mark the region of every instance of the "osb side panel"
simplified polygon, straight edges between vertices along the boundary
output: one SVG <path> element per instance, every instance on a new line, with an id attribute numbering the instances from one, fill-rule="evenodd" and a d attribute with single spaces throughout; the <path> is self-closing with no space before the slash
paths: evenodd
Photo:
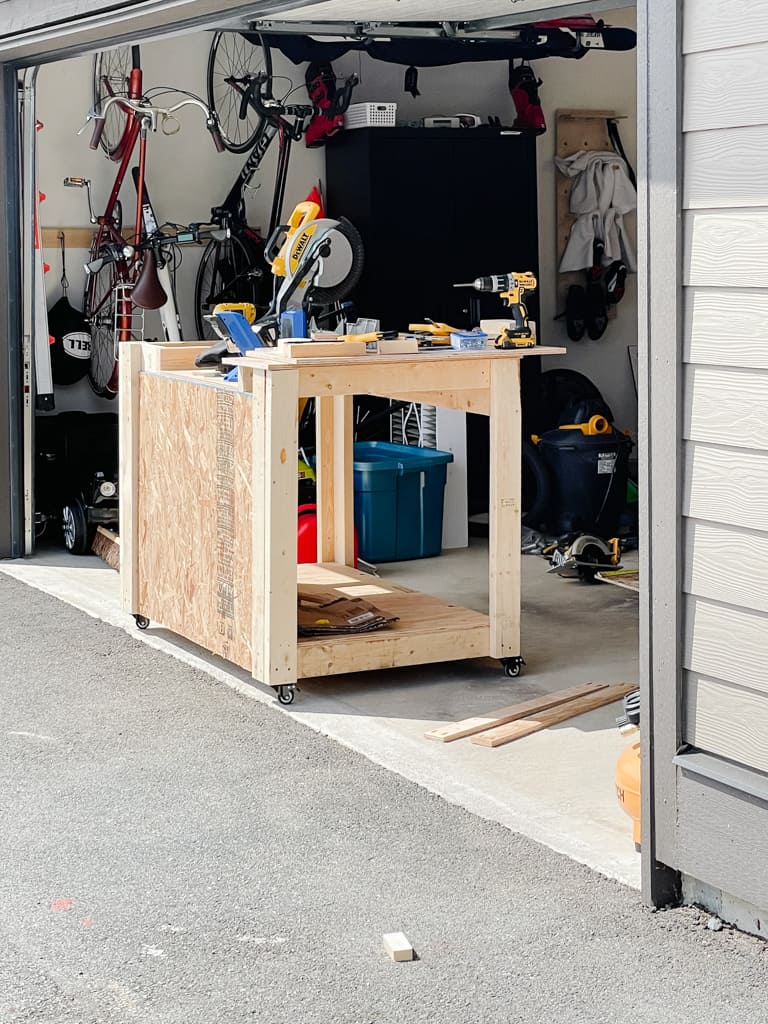
<path id="1" fill-rule="evenodd" d="M 140 611 L 150 619 L 250 671 L 252 667 L 251 632 L 251 404 L 247 395 L 228 389 L 218 389 L 142 373 L 140 377 L 139 535 L 138 542 Z"/>

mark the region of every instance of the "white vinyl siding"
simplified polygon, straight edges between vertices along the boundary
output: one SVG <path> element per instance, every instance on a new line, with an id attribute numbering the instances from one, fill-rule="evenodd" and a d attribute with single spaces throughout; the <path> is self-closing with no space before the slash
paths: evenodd
<path id="1" fill-rule="evenodd" d="M 682 651 L 684 739 L 694 747 L 753 769 L 768 772 L 768 10 L 763 0 L 734 0 L 726 19 L 718 0 L 687 0 L 684 10 L 683 179 L 684 292 L 683 379 L 683 534 L 684 642 Z M 724 102 L 724 82 L 730 99 Z"/>

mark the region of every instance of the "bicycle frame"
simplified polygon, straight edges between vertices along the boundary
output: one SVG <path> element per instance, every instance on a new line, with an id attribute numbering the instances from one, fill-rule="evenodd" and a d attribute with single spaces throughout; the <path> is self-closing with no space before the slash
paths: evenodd
<path id="1" fill-rule="evenodd" d="M 265 126 L 256 141 L 236 180 L 221 207 L 232 216 L 244 220 L 243 205 L 243 194 L 255 175 L 274 138 L 278 134 L 279 126 L 269 121 Z"/>
<path id="2" fill-rule="evenodd" d="M 126 244 L 126 238 L 114 228 L 114 213 L 125 178 L 132 161 L 137 142 L 139 146 L 139 161 L 134 178 L 136 193 L 136 212 L 134 226 L 134 239 L 139 239 L 157 228 L 147 194 L 145 183 L 146 151 L 148 130 L 144 115 L 130 110 L 131 115 L 113 160 L 120 159 L 120 165 L 103 214 L 96 218 L 99 226 L 94 247 L 96 251 L 108 241 L 121 246 Z M 166 266 L 158 267 L 158 276 L 169 300 L 159 310 L 166 342 L 177 342 L 181 340 L 180 321 L 169 272 Z M 132 304 L 128 295 L 118 298 L 119 306 L 116 321 L 118 342 L 130 341 L 132 337 Z M 138 253 L 130 257 L 116 262 L 116 273 L 121 282 L 129 283 L 132 270 L 138 259 Z M 149 216 L 154 223 L 146 223 Z"/>

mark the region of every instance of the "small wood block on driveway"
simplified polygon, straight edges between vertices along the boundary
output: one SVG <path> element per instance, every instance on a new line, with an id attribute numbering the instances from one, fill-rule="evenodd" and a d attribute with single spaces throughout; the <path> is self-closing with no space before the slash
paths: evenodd
<path id="1" fill-rule="evenodd" d="M 388 933 L 383 935 L 383 939 L 384 949 L 393 961 L 398 962 L 409 961 L 414 959 L 414 949 L 403 932 L 397 933 Z"/>

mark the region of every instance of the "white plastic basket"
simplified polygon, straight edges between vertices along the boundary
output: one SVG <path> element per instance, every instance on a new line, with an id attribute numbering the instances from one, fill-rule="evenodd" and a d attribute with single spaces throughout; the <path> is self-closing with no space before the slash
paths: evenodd
<path id="1" fill-rule="evenodd" d="M 384 103 L 367 102 L 350 105 L 345 115 L 345 129 L 351 129 L 369 127 L 394 127 L 396 123 L 397 104 L 388 102 Z"/>

